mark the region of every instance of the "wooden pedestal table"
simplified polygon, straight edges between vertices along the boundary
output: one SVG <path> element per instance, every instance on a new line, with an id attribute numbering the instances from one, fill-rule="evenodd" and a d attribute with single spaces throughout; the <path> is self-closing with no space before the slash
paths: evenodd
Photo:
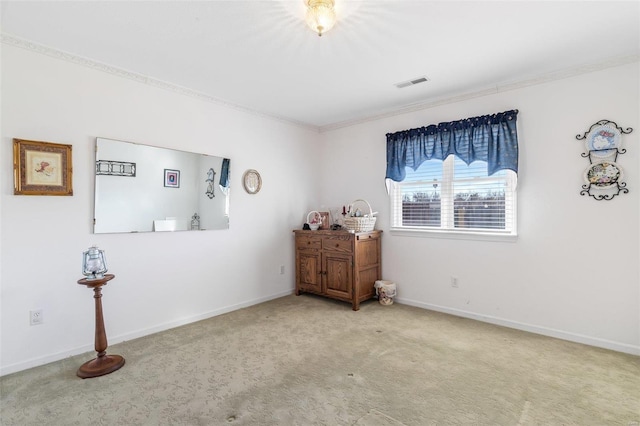
<path id="1" fill-rule="evenodd" d="M 107 343 L 107 339 L 104 324 L 101 299 L 102 298 L 101 287 L 114 278 L 114 274 L 105 274 L 104 278 L 90 280 L 86 278 L 78 280 L 78 284 L 87 286 L 89 288 L 93 288 L 94 292 L 95 306 L 95 349 L 98 357 L 83 364 L 77 371 L 77 375 L 83 379 L 96 377 L 108 374 L 117 370 L 125 364 L 124 358 L 119 355 L 106 355 Z"/>

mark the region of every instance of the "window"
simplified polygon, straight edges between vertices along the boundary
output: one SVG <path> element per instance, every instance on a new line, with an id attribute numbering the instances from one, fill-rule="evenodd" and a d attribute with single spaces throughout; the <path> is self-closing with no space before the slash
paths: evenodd
<path id="1" fill-rule="evenodd" d="M 445 122 L 387 134 L 387 165 L 385 178 L 390 185 L 391 205 L 391 231 L 431 232 L 449 236 L 474 235 L 484 238 L 499 239 L 516 236 L 516 175 L 518 168 L 517 109 L 489 115 L 479 116 L 451 122 Z"/>
<path id="2" fill-rule="evenodd" d="M 416 171 L 406 166 L 406 178 L 400 182 L 391 182 L 391 231 L 412 231 L 433 232 L 443 234 L 516 235 L 516 175 L 513 171 L 504 169 L 488 177 L 486 161 L 475 161 L 468 165 L 454 155 L 450 155 L 444 160 L 429 160 L 422 163 Z"/>

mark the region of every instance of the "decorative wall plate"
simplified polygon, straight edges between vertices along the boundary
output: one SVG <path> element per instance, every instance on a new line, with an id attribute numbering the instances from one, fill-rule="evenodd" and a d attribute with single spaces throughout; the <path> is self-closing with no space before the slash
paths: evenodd
<path id="1" fill-rule="evenodd" d="M 262 184 L 262 180 L 260 174 L 256 170 L 250 169 L 244 173 L 243 178 L 243 185 L 246 192 L 250 194 L 255 194 L 259 192 L 261 188 Z"/>
<path id="2" fill-rule="evenodd" d="M 593 156 L 602 157 L 606 157 L 616 152 L 616 150 L 620 148 L 621 144 L 621 132 L 614 126 L 606 124 L 608 125 L 598 125 L 591 130 L 585 142 L 587 151 L 590 151 Z"/>
<path id="3" fill-rule="evenodd" d="M 586 170 L 584 174 L 584 179 L 587 185 L 600 189 L 606 189 L 616 185 L 616 184 L 622 180 L 623 174 L 622 170 L 615 162 L 600 162 L 602 163 L 591 164 Z"/>

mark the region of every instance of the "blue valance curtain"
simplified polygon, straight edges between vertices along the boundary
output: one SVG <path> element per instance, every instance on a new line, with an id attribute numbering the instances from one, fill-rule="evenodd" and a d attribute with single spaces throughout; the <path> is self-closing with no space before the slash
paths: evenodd
<path id="1" fill-rule="evenodd" d="M 410 167 L 415 170 L 425 161 L 433 159 L 444 160 L 450 155 L 455 155 L 467 164 L 477 160 L 488 161 L 488 176 L 502 169 L 510 169 L 517 173 L 518 167 L 518 142 L 516 125 L 518 110 L 511 110 L 504 112 L 431 125 L 424 127 L 387 134 L 387 165 L 386 178 L 399 182 L 405 178 L 405 167 Z"/>
<path id="2" fill-rule="evenodd" d="M 227 195 L 230 184 L 229 178 L 230 160 L 231 159 L 223 158 L 220 176 L 219 185 L 223 194 Z"/>

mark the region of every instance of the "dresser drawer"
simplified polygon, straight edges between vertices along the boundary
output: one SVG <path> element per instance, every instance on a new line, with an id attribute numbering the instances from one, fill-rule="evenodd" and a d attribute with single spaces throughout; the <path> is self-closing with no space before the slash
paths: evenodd
<path id="1" fill-rule="evenodd" d="M 315 237 L 301 236 L 296 236 L 296 249 L 302 249 L 300 250 L 309 249 L 320 250 L 322 246 L 320 238 Z"/>
<path id="2" fill-rule="evenodd" d="M 322 238 L 322 250 L 329 250 L 335 252 L 348 253 L 352 253 L 352 238 L 349 236 L 330 236 Z"/>

